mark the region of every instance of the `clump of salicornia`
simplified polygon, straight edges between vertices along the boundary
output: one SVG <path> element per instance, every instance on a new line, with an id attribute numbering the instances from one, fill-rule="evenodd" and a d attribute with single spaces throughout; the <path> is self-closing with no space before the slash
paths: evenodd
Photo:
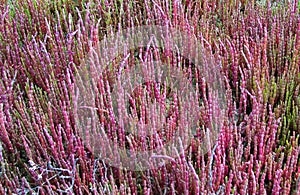
<path id="1" fill-rule="evenodd" d="M 299 115 L 300 61 L 300 13 L 299 1 L 286 1 L 274 3 L 270 1 L 180 1 L 156 1 L 140 0 L 134 1 L 100 0 L 72 1 L 7 1 L 0 9 L 0 188 L 0 194 L 27 193 L 112 194 L 300 194 L 299 138 L 300 120 Z M 199 40 L 221 68 L 226 88 L 227 105 L 226 118 L 216 142 L 206 154 L 202 154 L 199 145 L 202 135 L 195 136 L 186 150 L 179 149 L 177 155 L 167 160 L 168 156 L 157 156 L 157 158 L 165 158 L 169 163 L 143 171 L 132 171 L 115 167 L 98 158 L 90 147 L 83 142 L 75 117 L 82 113 L 74 112 L 77 98 L 75 84 L 76 72 L 92 48 L 96 45 L 107 35 L 118 32 L 123 29 L 142 25 L 166 25 L 186 31 Z M 146 146 L 147 140 L 132 139 L 130 144 L 124 139 L 125 135 L 114 133 L 108 129 L 113 125 L 113 118 L 106 111 L 110 106 L 109 99 L 98 98 L 94 100 L 99 112 L 97 116 L 112 139 L 118 140 L 132 150 Z M 144 49 L 132 51 L 128 50 L 134 55 L 154 62 L 156 56 L 170 62 L 174 60 L 167 50 L 155 51 L 146 54 Z M 107 91 L 109 84 L 114 82 L 113 70 L 127 55 L 121 55 L 99 81 L 98 92 Z M 145 101 L 137 99 L 131 103 L 133 113 L 148 120 L 146 115 L 142 112 Z M 199 122 L 199 126 L 206 127 L 205 119 L 210 116 L 208 106 L 204 103 L 199 110 L 202 117 Z M 157 147 L 158 142 L 173 135 L 163 134 L 149 138 L 149 147 Z M 149 92 L 162 89 L 155 85 L 148 83 Z M 179 57 L 175 61 L 188 67 L 190 63 Z M 201 84 L 200 78 L 196 78 L 199 85 L 199 91 L 206 91 L 206 86 Z M 173 104 L 172 113 L 176 113 L 177 105 Z M 160 90 L 162 96 L 167 96 L 167 91 Z M 136 59 L 127 59 L 127 63 L 133 63 Z M 176 119 L 176 114 L 170 118 Z"/>

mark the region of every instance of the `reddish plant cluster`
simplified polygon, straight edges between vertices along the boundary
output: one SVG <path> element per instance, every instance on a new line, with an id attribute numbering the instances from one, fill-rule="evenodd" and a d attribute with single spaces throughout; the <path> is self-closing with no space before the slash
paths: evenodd
<path id="1" fill-rule="evenodd" d="M 189 1 L 107 0 L 57 1 L 28 1 L 7 1 L 0 9 L 0 194 L 87 194 L 91 193 L 98 194 L 300 194 L 300 184 L 299 136 L 300 130 L 300 98 L 299 94 L 300 82 L 300 2 L 296 0 L 279 2 L 263 1 L 231 1 L 227 0 Z M 208 152 L 203 154 L 197 143 L 201 141 L 201 136 L 195 136 L 188 148 L 179 147 L 174 157 L 158 155 L 153 158 L 164 159 L 168 162 L 160 167 L 153 167 L 144 171 L 132 171 L 111 166 L 96 156 L 88 144 L 84 143 L 79 134 L 81 127 L 76 124 L 76 117 L 81 114 L 74 107 L 77 102 L 75 83 L 76 72 L 91 49 L 101 41 L 105 35 L 117 32 L 122 28 L 128 28 L 142 25 L 167 25 L 181 29 L 198 39 L 221 67 L 226 87 L 226 119 L 221 129 L 216 143 L 212 143 Z M 109 99 L 101 101 L 100 97 L 95 100 L 98 111 L 98 117 L 111 139 L 124 141 L 133 152 L 148 142 L 140 135 L 139 141 L 132 138 L 129 142 L 123 130 L 114 126 L 114 118 L 109 109 L 112 103 Z M 217 107 L 208 97 L 204 99 L 204 104 L 198 108 L 201 115 L 201 126 L 206 127 L 211 108 Z M 114 78 L 109 71 L 100 79 L 97 89 L 101 95 L 109 93 L 109 84 Z M 150 138 L 150 147 L 155 147 L 160 144 L 164 136 L 171 139 L 173 131 L 169 130 L 168 134 Z M 159 57 L 172 60 L 166 48 Z M 199 75 L 199 91 L 205 95 L 205 84 L 201 84 Z M 152 51 L 148 60 L 154 61 L 156 53 Z M 136 50 L 137 55 L 145 57 L 145 51 Z M 155 95 L 159 94 L 159 88 L 152 86 Z M 128 65 L 136 59 L 128 59 Z M 179 59 L 180 63 L 185 64 L 184 59 Z M 166 89 L 161 96 L 166 97 Z M 173 111 L 178 109 L 174 103 Z"/>

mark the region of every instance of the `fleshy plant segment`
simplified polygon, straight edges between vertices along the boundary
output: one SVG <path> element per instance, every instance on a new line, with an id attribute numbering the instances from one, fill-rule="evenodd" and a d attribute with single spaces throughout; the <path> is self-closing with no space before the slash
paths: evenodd
<path id="1" fill-rule="evenodd" d="M 80 1 L 62 0 L 26 1 L 4 1 L 0 6 L 0 194 L 86 194 L 90 193 L 101 194 L 300 194 L 299 176 L 300 172 L 299 150 L 300 100 L 299 96 L 300 80 L 300 4 L 298 0 L 277 2 L 269 1 L 224 1 L 165 0 L 159 1 L 137 0 L 84 0 Z M 160 39 L 166 47 L 159 47 L 160 42 L 156 40 L 141 46 L 118 48 L 119 53 L 113 58 L 106 58 L 109 46 L 99 47 L 108 37 L 112 37 L 126 29 L 136 29 L 144 26 L 161 26 L 177 30 L 193 40 L 197 40 L 203 49 L 202 62 L 193 61 L 195 45 L 192 41 L 184 44 L 176 43 L 178 50 L 167 40 L 177 40 L 176 36 Z M 152 162 L 144 170 L 141 161 L 130 168 L 124 161 L 119 164 L 111 160 L 121 159 L 120 147 L 125 156 L 173 145 L 168 143 L 177 143 L 171 153 L 151 153 Z M 186 89 L 155 73 L 166 72 L 166 67 L 177 67 L 193 90 L 183 96 L 175 89 Z M 187 144 L 176 136 L 180 126 L 188 126 L 191 114 L 185 118 L 180 113 L 190 113 L 196 111 L 197 120 L 190 129 L 195 129 Z M 217 73 L 224 76 L 217 81 L 224 85 L 222 94 L 215 91 L 221 85 L 212 85 L 199 65 L 213 64 L 218 71 L 207 71 L 213 76 Z M 139 66 L 142 77 L 131 77 L 140 85 L 124 85 L 125 80 L 136 70 L 132 65 Z M 158 76 L 154 79 L 138 80 L 133 78 L 145 78 L 146 73 Z M 126 127 L 137 127 L 150 131 L 129 131 Z M 219 130 L 214 140 L 212 130 L 217 126 Z M 81 74 L 78 81 L 78 71 L 85 69 L 89 74 Z M 211 116 L 225 115 L 219 122 Z M 217 100 L 224 96 L 224 105 Z M 161 71 L 157 71 L 157 67 L 164 67 Z M 92 53 L 92 60 L 86 63 Z M 106 152 L 105 158 L 100 153 Z"/>

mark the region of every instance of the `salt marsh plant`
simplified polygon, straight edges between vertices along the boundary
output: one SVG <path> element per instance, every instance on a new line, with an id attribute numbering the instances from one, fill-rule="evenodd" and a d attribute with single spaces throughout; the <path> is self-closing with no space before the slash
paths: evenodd
<path id="1" fill-rule="evenodd" d="M 299 194 L 299 131 L 300 43 L 300 6 L 297 0 L 274 3 L 270 1 L 262 1 L 210 0 L 206 1 L 182 0 L 177 1 L 119 0 L 84 0 L 75 2 L 66 0 L 26 1 L 6 1 L 0 8 L 0 194 L 134 194 Z M 80 128 L 76 119 L 85 113 L 76 112 L 76 102 L 84 97 L 78 95 L 77 72 L 94 48 L 107 37 L 116 34 L 122 30 L 150 25 L 163 26 L 177 29 L 196 39 L 219 68 L 226 96 L 226 113 L 217 138 L 206 153 L 202 152 L 201 144 L 210 126 L 209 120 L 212 110 L 216 112 L 217 104 L 209 98 L 209 87 L 193 62 L 182 55 L 193 55 L 191 44 L 184 45 L 186 53 L 171 52 L 168 47 L 157 49 L 153 47 L 129 48 L 112 60 L 108 69 L 102 72 L 93 88 L 86 88 L 91 94 L 101 94 L 94 97 L 93 106 L 97 111 L 95 116 L 109 136 L 109 140 L 114 140 L 131 151 L 147 146 L 158 147 L 161 140 L 174 137 L 171 132 L 147 139 L 125 139 L 128 135 L 116 128 L 110 109 L 113 103 L 109 99 L 109 87 L 118 82 L 115 77 L 115 70 L 124 62 L 128 65 L 143 62 L 151 67 L 158 59 L 166 64 L 176 64 L 187 73 L 187 78 L 194 87 L 201 101 L 197 107 L 199 118 L 197 125 L 198 133 L 193 136 L 188 147 L 179 147 L 173 156 L 161 154 L 154 157 L 167 163 L 137 171 L 115 166 L 100 158 L 90 145 L 86 143 L 80 133 Z M 167 97 L 167 92 L 172 92 L 172 88 L 149 82 L 134 91 L 130 105 L 131 113 L 146 120 L 147 103 L 154 101 L 153 95 Z M 167 107 L 175 113 L 179 106 L 174 102 Z M 176 115 L 170 114 L 170 118 L 174 119 L 174 127 L 178 126 Z M 149 98 L 140 98 L 141 91 L 147 94 Z M 168 100 L 175 100 L 175 95 Z"/>

